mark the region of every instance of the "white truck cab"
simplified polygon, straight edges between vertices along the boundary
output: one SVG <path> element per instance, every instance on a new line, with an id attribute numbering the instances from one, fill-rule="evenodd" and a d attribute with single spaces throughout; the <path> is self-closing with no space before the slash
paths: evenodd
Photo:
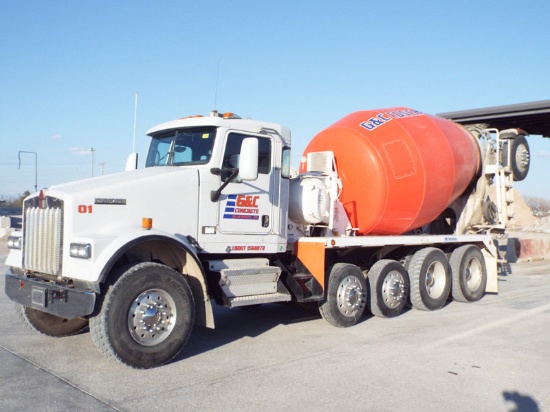
<path id="1" fill-rule="evenodd" d="M 215 115 L 207 118 L 197 117 L 178 120 L 160 125 L 147 131 L 152 140 L 146 163 L 146 168 L 177 167 L 196 171 L 196 179 L 185 184 L 200 186 L 197 199 L 190 197 L 188 201 L 181 205 L 182 219 L 195 221 L 195 230 L 191 233 L 203 251 L 210 253 L 243 253 L 258 247 L 269 253 L 286 250 L 286 219 L 288 200 L 290 130 L 279 125 L 240 119 L 233 115 L 219 117 Z M 241 154 L 241 148 L 247 140 L 257 143 L 256 157 L 252 154 Z M 240 170 L 238 176 L 230 177 L 243 164 L 254 165 L 255 173 L 245 177 Z"/>

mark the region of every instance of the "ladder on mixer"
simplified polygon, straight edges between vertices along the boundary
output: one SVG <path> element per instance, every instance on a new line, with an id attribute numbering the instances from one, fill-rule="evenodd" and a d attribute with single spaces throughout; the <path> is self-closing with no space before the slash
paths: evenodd
<path id="1" fill-rule="evenodd" d="M 513 173 L 511 168 L 510 149 L 511 144 L 506 143 L 511 139 L 502 137 L 512 133 L 515 134 L 513 130 L 500 131 L 497 129 L 486 129 L 484 132 L 487 138 L 488 146 L 488 152 L 491 151 L 490 155 L 486 156 L 484 168 L 484 173 L 487 178 L 492 178 L 495 190 L 496 221 L 488 226 L 495 229 L 504 229 L 510 219 L 514 218 L 514 202 L 513 179 Z"/>

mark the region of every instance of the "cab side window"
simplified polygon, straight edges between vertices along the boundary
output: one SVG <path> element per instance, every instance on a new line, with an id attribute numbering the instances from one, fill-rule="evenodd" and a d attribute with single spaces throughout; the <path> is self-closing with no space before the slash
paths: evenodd
<path id="1" fill-rule="evenodd" d="M 230 169 L 239 167 L 239 158 L 242 142 L 244 139 L 252 136 L 245 135 L 234 133 L 230 133 L 227 139 L 222 165 L 222 169 Z M 259 149 L 258 164 L 258 174 L 269 174 L 271 169 L 271 139 L 258 137 L 257 136 Z M 230 173 L 222 173 L 222 180 L 226 180 Z"/>

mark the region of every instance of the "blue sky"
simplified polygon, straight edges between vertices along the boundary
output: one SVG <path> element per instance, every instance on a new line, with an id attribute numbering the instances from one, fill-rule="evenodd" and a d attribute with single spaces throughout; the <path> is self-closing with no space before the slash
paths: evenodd
<path id="1" fill-rule="evenodd" d="M 98 1 L 89 2 L 0 0 L 0 199 L 12 197 L 35 187 L 34 155 L 23 154 L 18 168 L 18 151 L 37 151 L 39 188 L 92 175 L 90 146 L 94 148 L 95 174 L 121 172 L 132 146 L 135 92 L 139 93 L 136 146 L 142 167 L 149 141 L 144 132 L 155 124 L 192 114 L 206 114 L 214 108 L 289 126 L 293 134 L 294 165 L 311 137 L 349 112 L 405 105 L 427 113 L 435 113 L 550 99 L 550 3 L 546 0 L 412 1 L 253 1 Z M 550 198 L 550 186 L 545 182 L 550 173 L 550 139 L 531 137 L 532 165 L 529 177 L 517 186 L 523 194 Z"/>

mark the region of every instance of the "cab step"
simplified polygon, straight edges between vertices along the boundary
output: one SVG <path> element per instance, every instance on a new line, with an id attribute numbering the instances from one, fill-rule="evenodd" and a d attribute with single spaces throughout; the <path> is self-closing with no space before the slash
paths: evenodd
<path id="1" fill-rule="evenodd" d="M 292 297 L 280 280 L 281 268 L 277 266 L 269 266 L 269 260 L 262 258 L 252 258 L 248 259 L 228 259 L 213 261 L 209 261 L 209 269 L 220 274 L 219 285 L 222 291 L 224 304 L 229 307 L 235 307 L 275 302 L 290 301 Z"/>
<path id="2" fill-rule="evenodd" d="M 270 294 L 256 295 L 231 298 L 227 298 L 227 306 L 232 308 L 235 307 L 239 307 L 253 305 L 269 303 L 282 302 L 291 301 L 291 296 L 287 293 L 272 293 Z"/>

